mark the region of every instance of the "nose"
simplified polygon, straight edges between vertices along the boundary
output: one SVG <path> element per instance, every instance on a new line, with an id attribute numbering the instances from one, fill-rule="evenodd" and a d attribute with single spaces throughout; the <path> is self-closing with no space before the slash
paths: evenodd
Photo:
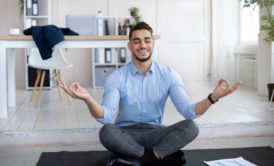
<path id="1" fill-rule="evenodd" d="M 146 45 L 145 41 L 141 41 L 140 44 L 141 49 L 142 48 L 146 46 Z"/>

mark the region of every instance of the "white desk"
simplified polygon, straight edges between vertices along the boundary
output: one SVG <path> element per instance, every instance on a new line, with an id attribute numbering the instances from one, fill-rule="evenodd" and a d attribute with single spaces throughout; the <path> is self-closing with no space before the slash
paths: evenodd
<path id="1" fill-rule="evenodd" d="M 8 107 L 16 107 L 16 93 L 15 70 L 15 48 L 30 48 L 37 47 L 33 40 L 31 36 L 17 35 L 19 36 L 0 36 L 0 79 L 1 77 L 0 84 L 0 118 L 8 118 Z M 65 36 L 65 41 L 59 44 L 58 43 L 58 47 L 63 48 L 94 48 L 107 47 L 111 48 L 118 47 L 126 47 L 128 40 L 128 36 Z M 156 35 L 153 39 L 157 39 L 160 37 Z"/>

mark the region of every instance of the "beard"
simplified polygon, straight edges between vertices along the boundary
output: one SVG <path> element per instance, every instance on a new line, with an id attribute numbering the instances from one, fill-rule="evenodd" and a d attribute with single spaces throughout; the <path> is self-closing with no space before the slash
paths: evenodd
<path id="1" fill-rule="evenodd" d="M 149 56 L 143 59 L 138 57 L 139 56 L 134 55 L 135 58 L 140 62 L 145 62 L 149 60 L 151 58 L 152 54 L 152 52 Z"/>

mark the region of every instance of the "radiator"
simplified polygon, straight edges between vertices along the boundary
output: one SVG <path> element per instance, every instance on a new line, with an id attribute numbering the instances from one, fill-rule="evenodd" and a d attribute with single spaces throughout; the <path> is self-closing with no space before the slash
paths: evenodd
<path id="1" fill-rule="evenodd" d="M 235 58 L 235 62 L 236 80 L 242 81 L 242 86 L 253 88 L 256 88 L 257 86 L 257 69 L 256 62 L 257 46 L 242 46 L 236 48 L 234 54 Z"/>

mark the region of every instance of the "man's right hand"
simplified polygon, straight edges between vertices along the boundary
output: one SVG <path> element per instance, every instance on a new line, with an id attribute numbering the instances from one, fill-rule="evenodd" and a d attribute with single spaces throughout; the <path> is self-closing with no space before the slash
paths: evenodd
<path id="1" fill-rule="evenodd" d="M 86 100 L 91 97 L 86 89 L 80 86 L 81 85 L 77 82 L 72 83 L 68 88 L 66 85 L 65 85 L 59 82 L 58 85 L 68 94 L 74 98 L 80 99 L 82 100 Z"/>

